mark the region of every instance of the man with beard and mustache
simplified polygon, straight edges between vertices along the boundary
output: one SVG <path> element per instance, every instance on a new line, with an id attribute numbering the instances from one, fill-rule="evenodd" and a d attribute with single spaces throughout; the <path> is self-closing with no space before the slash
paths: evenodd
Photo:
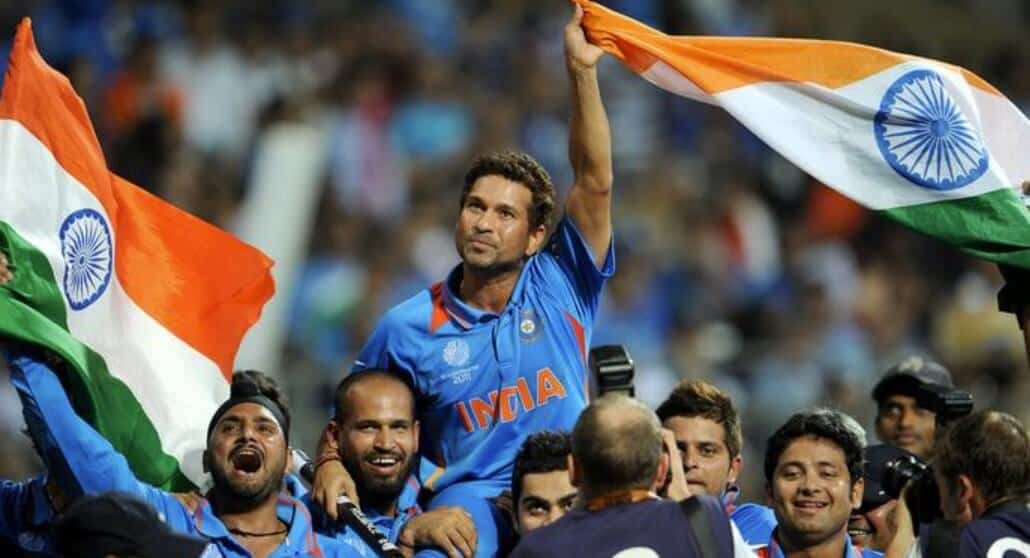
<path id="1" fill-rule="evenodd" d="M 338 457 L 354 481 L 363 513 L 379 530 L 403 549 L 434 547 L 453 558 L 472 557 L 476 547 L 476 533 L 470 515 L 458 507 L 444 507 L 423 513 L 417 503 L 419 485 L 411 474 L 418 460 L 419 440 L 419 423 L 415 418 L 415 398 L 410 386 L 400 375 L 384 371 L 368 371 L 364 374 L 347 376 L 337 387 L 334 399 L 334 417 L 327 430 L 338 446 Z M 357 536 L 338 523 L 326 521 L 313 505 L 318 532 L 353 539 Z"/>
<path id="2" fill-rule="evenodd" d="M 18 347 L 5 350 L 10 366 L 12 382 L 22 400 L 23 413 L 31 435 L 57 485 L 68 495 L 93 494 L 115 490 L 135 494 L 157 510 L 171 530 L 199 536 L 211 542 L 224 557 L 339 556 L 353 555 L 355 549 L 314 532 L 306 506 L 282 492 L 283 479 L 293 460 L 288 445 L 290 416 L 282 394 L 270 379 L 256 371 L 234 373 L 229 398 L 214 414 L 209 424 L 207 446 L 203 455 L 204 469 L 212 474 L 213 486 L 193 511 L 172 494 L 136 480 L 124 457 L 113 449 L 112 445 L 76 414 L 56 374 L 48 363 L 55 359 L 36 357 L 30 349 Z"/>

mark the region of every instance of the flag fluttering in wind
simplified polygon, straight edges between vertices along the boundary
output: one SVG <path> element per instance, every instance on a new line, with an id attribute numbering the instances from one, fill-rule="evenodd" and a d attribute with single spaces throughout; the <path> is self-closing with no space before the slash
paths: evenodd
<path id="1" fill-rule="evenodd" d="M 823 183 L 869 208 L 880 211 L 914 229 L 950 243 L 972 255 L 1030 269 L 1030 217 L 1017 187 L 1030 178 L 1030 121 L 992 85 L 967 70 L 945 63 L 852 43 L 796 39 L 681 36 L 669 36 L 587 0 L 575 0 L 585 8 L 584 25 L 589 40 L 608 51 L 643 78 L 674 94 L 722 107 L 775 150 Z"/>
<path id="2" fill-rule="evenodd" d="M 205 447 L 207 421 L 227 396 L 234 358 L 244 332 L 255 322 L 274 289 L 270 271 L 272 262 L 259 251 L 110 173 L 84 106 L 66 79 L 47 65 L 37 51 L 27 18 L 18 27 L 0 102 L 0 245 L 14 278 L 0 289 L 0 336 L 49 348 L 69 363 L 65 383 L 77 411 L 120 451 L 141 480 L 167 489 L 185 489 L 202 481 L 200 453 Z"/>

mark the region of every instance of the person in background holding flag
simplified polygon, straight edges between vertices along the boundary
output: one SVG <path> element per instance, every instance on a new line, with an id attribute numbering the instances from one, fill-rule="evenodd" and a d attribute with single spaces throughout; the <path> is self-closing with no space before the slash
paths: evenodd
<path id="1" fill-rule="evenodd" d="M 269 378 L 254 371 L 235 373 L 229 397 L 209 420 L 207 448 L 203 456 L 204 468 L 212 475 L 213 485 L 194 513 L 172 494 L 138 481 L 123 456 L 76 414 L 56 374 L 45 359 L 32 355 L 32 350 L 18 345 L 4 349 L 11 369 L 11 380 L 22 401 L 24 415 L 30 433 L 57 485 L 68 495 L 94 494 L 116 490 L 140 497 L 159 512 L 172 530 L 202 537 L 212 542 L 225 557 L 310 556 L 347 556 L 346 550 L 356 550 L 313 532 L 309 512 L 302 503 L 282 493 L 283 479 L 293 459 L 288 444 L 290 415 L 280 391 Z"/>
<path id="2" fill-rule="evenodd" d="M 572 105 L 569 150 L 574 179 L 565 204 L 566 213 L 551 234 L 552 214 L 558 196 L 547 172 L 527 154 L 503 153 L 479 158 L 465 176 L 454 240 L 463 262 L 443 281 L 386 312 L 353 365 L 352 373 L 384 369 L 409 375 L 420 402 L 421 450 L 433 473 L 421 479 L 425 488 L 435 493 L 427 509 L 458 505 L 472 513 L 478 535 L 476 556 L 492 556 L 503 551 L 513 534 L 502 513 L 488 501 L 510 486 L 515 454 L 529 433 L 546 429 L 569 430 L 588 401 L 586 352 L 603 285 L 614 271 L 611 217 L 612 170 L 610 129 L 600 94 L 596 66 L 604 51 L 586 41 L 581 24 L 583 13 L 579 6 L 565 28 L 565 60 L 571 87 Z M 333 502 L 342 491 L 355 498 L 354 484 L 330 447 L 315 476 L 314 497 L 324 504 Z"/>

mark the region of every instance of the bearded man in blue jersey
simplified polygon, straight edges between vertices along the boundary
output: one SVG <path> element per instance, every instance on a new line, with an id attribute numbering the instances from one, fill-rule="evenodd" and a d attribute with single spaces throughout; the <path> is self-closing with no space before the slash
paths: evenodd
<path id="1" fill-rule="evenodd" d="M 472 514 L 478 534 L 476 556 L 492 556 L 503 546 L 508 529 L 488 500 L 510 486 L 514 457 L 527 435 L 543 429 L 570 430 L 588 401 L 586 353 L 602 286 L 614 270 L 610 210 L 612 175 L 610 130 L 599 92 L 596 66 L 604 51 L 588 43 L 580 24 L 584 13 L 579 6 L 565 29 L 565 60 L 571 88 L 572 106 L 569 153 L 575 177 L 565 204 L 565 216 L 553 224 L 557 193 L 546 171 L 528 155 L 508 152 L 480 157 L 465 176 L 454 240 L 462 261 L 446 279 L 386 312 L 359 355 L 352 371 L 384 369 L 408 375 L 417 393 L 423 462 L 419 472 L 424 487 L 433 493 L 428 507 L 461 506 Z M 313 495 L 330 503 L 340 491 L 356 497 L 352 483 L 330 449 L 319 462 Z"/>

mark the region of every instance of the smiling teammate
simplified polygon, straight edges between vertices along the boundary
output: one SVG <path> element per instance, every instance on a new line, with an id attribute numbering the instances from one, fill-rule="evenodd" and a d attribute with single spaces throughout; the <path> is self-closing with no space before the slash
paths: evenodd
<path id="1" fill-rule="evenodd" d="M 766 450 L 764 466 L 768 497 L 774 509 L 777 525 L 763 535 L 754 532 L 742 534 L 753 546 L 760 558 L 875 558 L 883 555 L 871 550 L 854 548 L 847 533 L 848 522 L 852 511 L 860 506 L 864 487 L 863 474 L 863 443 L 842 413 L 822 409 L 814 411 L 795 414 L 769 438 Z"/>
<path id="2" fill-rule="evenodd" d="M 461 506 L 471 512 L 479 534 L 477 556 L 493 556 L 502 545 L 503 517 L 487 502 L 509 486 L 515 454 L 528 434 L 543 429 L 570 429 L 587 402 L 586 353 L 602 286 L 614 270 L 610 208 L 612 177 L 610 133 L 599 90 L 596 65 L 604 51 L 586 41 L 581 25 L 582 8 L 578 7 L 565 29 L 565 59 L 573 95 L 569 153 L 575 177 L 565 204 L 565 215 L 550 233 L 557 193 L 546 171 L 527 154 L 503 153 L 479 158 L 465 176 L 454 240 L 463 262 L 443 281 L 394 308 L 383 317 L 356 361 L 353 372 L 381 368 L 409 375 L 418 397 L 421 428 L 421 451 L 430 466 L 421 468 L 424 487 L 436 493 L 428 507 Z M 318 467 L 314 492 L 320 501 L 330 501 L 346 486 L 353 497 L 353 483 L 339 463 Z"/>

